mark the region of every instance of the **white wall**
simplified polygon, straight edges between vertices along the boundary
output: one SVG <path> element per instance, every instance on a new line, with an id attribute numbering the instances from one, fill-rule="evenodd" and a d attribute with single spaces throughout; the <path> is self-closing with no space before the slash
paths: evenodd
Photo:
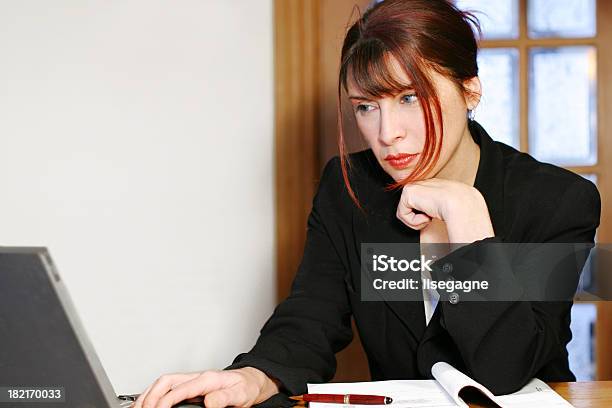
<path id="1" fill-rule="evenodd" d="M 47 245 L 65 279 L 83 322 L 117 392 L 139 392 L 161 373 L 225 367 L 237 353 L 249 349 L 273 307 L 274 290 L 272 1 L 160 0 L 0 0 L 0 245 Z"/>

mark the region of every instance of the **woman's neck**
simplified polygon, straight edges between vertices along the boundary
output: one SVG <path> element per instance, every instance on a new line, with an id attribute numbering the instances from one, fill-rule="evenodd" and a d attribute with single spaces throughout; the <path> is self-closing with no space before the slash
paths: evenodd
<path id="1" fill-rule="evenodd" d="M 435 177 L 462 182 L 471 186 L 474 186 L 480 158 L 480 148 L 471 135 L 467 126 L 466 126 L 462 137 L 454 153 L 444 167 L 437 173 Z"/>

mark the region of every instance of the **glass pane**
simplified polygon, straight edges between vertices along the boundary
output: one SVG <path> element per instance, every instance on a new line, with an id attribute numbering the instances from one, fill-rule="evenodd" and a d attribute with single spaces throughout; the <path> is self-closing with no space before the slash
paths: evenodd
<path id="1" fill-rule="evenodd" d="M 528 19 L 529 35 L 534 38 L 549 37 L 593 37 L 596 32 L 596 0 L 530 0 L 528 3 Z"/>
<path id="2" fill-rule="evenodd" d="M 518 124 L 519 120 L 518 62 L 518 50 L 510 48 L 486 48 L 480 50 L 478 57 L 479 75 L 482 86 L 482 96 L 479 104 L 475 111 L 476 119 L 485 128 L 492 138 L 519 149 L 520 145 Z"/>
<path id="3" fill-rule="evenodd" d="M 597 188 L 599 189 L 597 174 L 591 173 L 582 173 L 581 176 L 589 180 L 596 185 Z M 590 275 L 592 272 L 593 266 L 591 265 L 586 265 L 589 267 L 584 270 L 589 274 L 588 278 L 590 279 Z M 599 229 L 597 229 L 596 232 L 594 240 L 597 244 L 598 240 L 598 237 Z"/>
<path id="4" fill-rule="evenodd" d="M 544 48 L 534 48 L 530 50 L 529 117 L 529 152 L 539 160 L 565 166 L 592 165 L 596 163 L 597 156 L 596 145 L 596 126 L 597 120 L 596 97 L 596 57 L 595 48 L 591 46 L 574 46 L 570 47 Z"/>
<path id="5" fill-rule="evenodd" d="M 583 177 L 589 180 L 595 184 L 596 186 L 597 184 L 597 175 L 595 174 L 590 173 L 588 174 L 579 174 Z"/>
<path id="6" fill-rule="evenodd" d="M 567 346 L 569 357 L 569 363 L 571 371 L 576 375 L 578 381 L 593 380 L 595 372 L 594 353 L 594 325 L 596 318 L 596 308 L 595 304 L 589 303 L 581 303 L 579 304 L 574 304 L 571 310 L 571 321 L 570 325 L 572 333 L 572 339 Z"/>
<path id="7" fill-rule="evenodd" d="M 456 0 L 455 3 L 459 9 L 473 11 L 475 15 L 480 21 L 484 39 L 513 39 L 518 37 L 518 0 Z"/>

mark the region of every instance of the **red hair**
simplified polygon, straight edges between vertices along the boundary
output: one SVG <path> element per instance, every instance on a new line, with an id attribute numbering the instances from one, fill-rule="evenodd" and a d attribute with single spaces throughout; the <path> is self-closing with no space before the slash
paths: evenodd
<path id="1" fill-rule="evenodd" d="M 464 92 L 470 92 L 463 85 L 464 81 L 478 75 L 476 38 L 471 23 L 481 36 L 479 23 L 474 15 L 460 10 L 447 0 L 385 0 L 368 9 L 348 30 L 342 48 L 337 97 L 338 123 L 338 143 L 343 177 L 350 197 L 361 210 L 361 205 L 350 184 L 347 168 L 350 164 L 344 139 L 341 102 L 342 88 L 346 92 L 349 75 L 359 90 L 371 99 L 394 95 L 409 87 L 414 89 L 421 103 L 426 131 L 424 148 L 413 172 L 405 179 L 387 186 L 388 190 L 400 188 L 424 175 L 435 166 L 439 158 L 443 135 L 441 104 L 434 87 L 426 71 L 431 68 L 450 79 Z M 393 58 L 397 61 L 411 82 L 407 84 L 398 79 L 392 66 Z M 434 116 L 440 126 L 440 138 L 436 137 Z"/>

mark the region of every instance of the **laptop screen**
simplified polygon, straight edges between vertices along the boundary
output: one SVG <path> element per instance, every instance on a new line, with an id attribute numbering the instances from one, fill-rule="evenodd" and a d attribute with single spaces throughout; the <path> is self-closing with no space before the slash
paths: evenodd
<path id="1" fill-rule="evenodd" d="M 0 248 L 0 387 L 5 395 L 0 396 L 0 407 L 7 406 L 8 389 L 29 389 L 44 387 L 48 389 L 63 389 L 64 402 L 51 403 L 58 394 L 42 393 L 12 393 L 10 398 L 19 398 L 13 406 L 25 407 L 57 406 L 80 407 L 109 407 L 109 402 L 104 394 L 113 391 L 93 351 L 81 329 L 59 276 L 54 270 L 45 248 L 22 249 Z M 46 403 L 26 402 L 28 395 Z"/>

